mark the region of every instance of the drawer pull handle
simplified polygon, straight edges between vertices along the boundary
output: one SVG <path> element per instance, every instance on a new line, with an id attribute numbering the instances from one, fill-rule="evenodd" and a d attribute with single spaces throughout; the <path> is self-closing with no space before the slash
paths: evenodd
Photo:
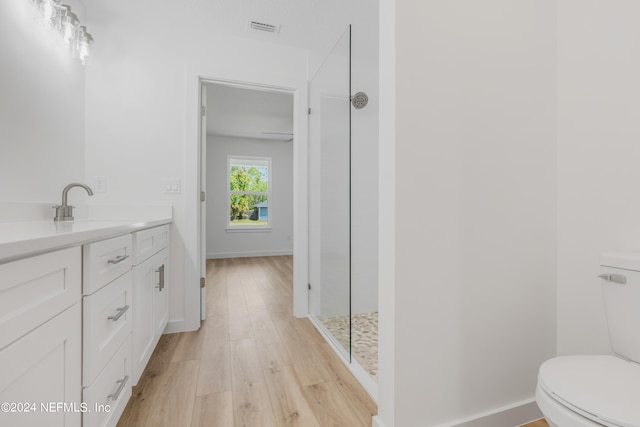
<path id="1" fill-rule="evenodd" d="M 119 386 L 115 393 L 108 395 L 107 398 L 111 398 L 113 402 L 114 401 L 118 400 L 118 399 L 126 384 L 129 378 L 128 374 L 121 380 L 119 380 L 115 383 L 120 385 Z"/>
<path id="2" fill-rule="evenodd" d="M 165 285 L 165 265 L 163 264 L 155 271 L 159 273 L 159 282 L 157 286 L 156 284 L 156 288 L 158 288 L 160 292 L 164 289 Z"/>
<path id="3" fill-rule="evenodd" d="M 111 264 L 118 264 L 122 262 L 130 257 L 130 255 L 120 255 L 122 256 L 117 256 L 116 258 L 112 260 L 108 260 L 108 263 Z"/>
<path id="4" fill-rule="evenodd" d="M 121 318 L 127 310 L 128 311 L 129 307 L 130 309 L 129 305 L 127 305 L 123 307 L 117 309 L 118 311 L 118 313 L 112 316 L 110 316 L 106 319 L 112 320 L 115 322 L 119 320 L 120 316 Z"/>
<path id="5" fill-rule="evenodd" d="M 605 280 L 620 284 L 626 284 L 626 276 L 618 274 L 601 274 L 597 276 L 604 280 Z"/>

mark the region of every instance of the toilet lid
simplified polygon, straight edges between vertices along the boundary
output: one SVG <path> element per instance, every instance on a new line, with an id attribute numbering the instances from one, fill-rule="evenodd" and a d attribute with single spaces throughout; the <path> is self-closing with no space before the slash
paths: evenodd
<path id="1" fill-rule="evenodd" d="M 565 356 L 548 360 L 540 367 L 539 376 L 540 385 L 549 394 L 565 405 L 584 416 L 598 422 L 613 426 L 630 427 L 640 427 L 640 364 L 623 360 L 612 356 Z"/>

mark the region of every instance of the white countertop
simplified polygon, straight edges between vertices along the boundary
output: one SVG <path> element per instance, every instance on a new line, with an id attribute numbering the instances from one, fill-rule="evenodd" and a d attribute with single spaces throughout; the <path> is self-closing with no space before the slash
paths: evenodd
<path id="1" fill-rule="evenodd" d="M 90 242 L 133 232 L 165 224 L 172 222 L 171 218 L 164 219 L 142 220 L 80 220 L 56 223 L 52 220 L 42 221 L 12 222 L 0 223 L 0 263 L 53 250 L 79 245 Z"/>

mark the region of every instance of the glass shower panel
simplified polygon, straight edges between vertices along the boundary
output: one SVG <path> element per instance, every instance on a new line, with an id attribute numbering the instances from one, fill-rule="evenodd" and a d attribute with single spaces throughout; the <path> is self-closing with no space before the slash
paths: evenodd
<path id="1" fill-rule="evenodd" d="M 310 276 L 311 280 L 310 301 L 310 311 L 346 352 L 350 360 L 351 346 L 350 289 L 351 277 L 351 241 L 350 122 L 350 28 L 347 28 L 310 82 L 310 168 L 311 172 L 310 193 Z"/>

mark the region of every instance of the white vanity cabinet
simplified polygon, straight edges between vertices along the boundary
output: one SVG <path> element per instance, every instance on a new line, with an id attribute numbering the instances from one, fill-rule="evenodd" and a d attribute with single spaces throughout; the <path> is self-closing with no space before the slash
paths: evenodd
<path id="1" fill-rule="evenodd" d="M 129 234 L 83 245 L 83 380 L 83 400 L 91 410 L 83 414 L 83 427 L 100 427 L 115 426 L 131 395 L 132 383 L 132 370 L 131 335 L 133 322 L 132 261 L 132 236 Z"/>
<path id="2" fill-rule="evenodd" d="M 133 233 L 133 296 L 134 304 L 133 311 L 134 315 L 133 330 L 133 386 L 137 383 L 168 322 L 169 292 L 168 286 L 169 268 L 169 225 L 157 227 Z"/>
<path id="3" fill-rule="evenodd" d="M 0 402 L 8 402 L 10 412 L 0 412 L 0 426 L 35 426 L 80 427 L 81 420 L 81 252 L 79 247 L 75 247 L 0 264 Z"/>
<path id="4" fill-rule="evenodd" d="M 167 324 L 168 318 L 169 226 L 165 220 L 146 222 L 137 221 L 55 223 L 51 221 L 0 225 L 0 261 L 0 405 L 0 426 L 25 427 L 115 427 L 132 394 L 132 386 L 136 383 Z"/>

